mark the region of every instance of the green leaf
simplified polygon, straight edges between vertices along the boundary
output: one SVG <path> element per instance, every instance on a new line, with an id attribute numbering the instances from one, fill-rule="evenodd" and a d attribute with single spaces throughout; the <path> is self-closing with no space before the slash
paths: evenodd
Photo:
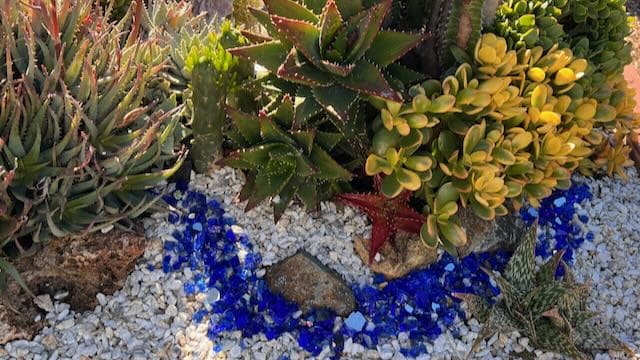
<path id="1" fill-rule="evenodd" d="M 347 181 L 351 179 L 352 175 L 331 157 L 328 153 L 318 146 L 316 144 L 313 149 L 309 158 L 312 163 L 320 170 L 316 176 L 316 177 L 324 180 L 343 180 Z"/>
<path id="2" fill-rule="evenodd" d="M 292 19 L 306 21 L 315 24 L 317 24 L 319 20 L 317 16 L 312 11 L 301 5 L 297 2 L 292 0 L 263 0 L 265 6 L 272 17 L 277 16 Z"/>
<path id="3" fill-rule="evenodd" d="M 354 69 L 347 77 L 337 79 L 342 85 L 354 91 L 370 95 L 397 102 L 402 102 L 403 100 L 398 91 L 392 88 L 384 77 L 380 70 L 373 64 L 365 60 L 360 60 L 356 65 Z"/>
<path id="4" fill-rule="evenodd" d="M 445 239 L 449 241 L 452 245 L 456 247 L 460 247 L 465 245 L 467 241 L 467 237 L 466 233 L 462 227 L 456 223 L 450 222 L 440 223 L 439 228 Z"/>
<path id="5" fill-rule="evenodd" d="M 322 148 L 326 151 L 330 151 L 342 140 L 343 136 L 339 133 L 333 133 L 321 131 L 316 131 L 316 138 L 315 142 Z"/>
<path id="6" fill-rule="evenodd" d="M 535 276 L 535 247 L 537 240 L 537 224 L 534 223 L 529 229 L 506 266 L 504 273 L 505 278 L 515 286 L 518 291 L 527 291 L 531 290 L 534 284 Z"/>
<path id="7" fill-rule="evenodd" d="M 256 116 L 242 112 L 236 109 L 231 107 L 227 107 L 227 113 L 232 122 L 239 132 L 245 141 L 252 145 L 256 144 L 261 141 L 260 130 L 260 119 Z"/>
<path id="8" fill-rule="evenodd" d="M 24 280 L 20 275 L 16 268 L 12 264 L 0 256 L 0 272 L 5 273 L 12 277 L 28 295 L 34 298 L 35 296 L 28 287 Z"/>
<path id="9" fill-rule="evenodd" d="M 439 242 L 439 235 L 437 223 L 437 218 L 431 213 L 427 218 L 426 223 L 422 225 L 420 233 L 421 240 L 428 248 L 433 249 L 437 247 Z"/>
<path id="10" fill-rule="evenodd" d="M 261 145 L 246 149 L 236 151 L 219 161 L 218 164 L 222 166 L 228 166 L 239 169 L 250 170 L 257 169 L 265 165 L 269 161 L 271 152 L 279 150 L 283 151 L 286 146 L 278 143 L 270 143 L 272 144 Z"/>
<path id="11" fill-rule="evenodd" d="M 239 201 L 242 202 L 246 201 L 250 197 L 254 190 L 255 186 L 256 171 L 250 171 L 246 173 L 246 176 L 245 183 L 243 186 L 238 196 Z"/>
<path id="12" fill-rule="evenodd" d="M 260 131 L 262 139 L 267 142 L 271 142 L 282 143 L 290 145 L 296 145 L 295 140 L 287 133 L 280 128 L 271 118 L 267 117 L 260 117 Z"/>
<path id="13" fill-rule="evenodd" d="M 396 180 L 395 176 L 385 176 L 382 181 L 381 190 L 384 195 L 389 198 L 394 198 L 400 194 L 403 190 L 402 185 Z"/>
<path id="14" fill-rule="evenodd" d="M 296 94 L 295 103 L 295 107 L 294 126 L 299 128 L 307 124 L 308 120 L 314 116 L 322 112 L 322 106 L 316 101 L 310 87 L 303 86 L 298 89 Z"/>
<path id="15" fill-rule="evenodd" d="M 264 168 L 256 173 L 254 190 L 246 206 L 245 211 L 249 211 L 266 199 L 280 193 L 289 182 L 294 175 L 296 167 L 296 160 L 291 156 L 278 159 L 270 160 Z"/>
<path id="16" fill-rule="evenodd" d="M 331 86 L 334 82 L 331 75 L 306 61 L 297 61 L 296 49 L 292 49 L 285 61 L 277 70 L 277 75 L 281 78 L 296 83 L 313 87 L 324 87 Z"/>
<path id="17" fill-rule="evenodd" d="M 312 150 L 316 133 L 312 130 L 308 130 L 304 131 L 296 131 L 291 133 L 291 135 L 298 145 L 298 146 L 302 148 L 305 154 L 310 154 Z"/>
<path id="18" fill-rule="evenodd" d="M 270 37 L 274 38 L 278 38 L 278 32 L 271 20 L 269 13 L 263 10 L 252 7 L 248 7 L 249 11 L 255 18 L 267 31 Z"/>
<path id="19" fill-rule="evenodd" d="M 416 84 L 422 81 L 426 80 L 427 76 L 423 73 L 416 71 L 401 64 L 397 63 L 393 63 L 385 67 L 385 71 L 387 71 L 392 77 L 397 79 L 406 85 Z"/>
<path id="20" fill-rule="evenodd" d="M 329 114 L 342 121 L 347 121 L 350 107 L 355 103 L 358 97 L 357 93 L 338 85 L 336 85 L 329 87 L 320 87 L 312 88 L 312 92 L 315 99 L 324 109 Z"/>
<path id="21" fill-rule="evenodd" d="M 291 203 L 299 187 L 301 181 L 299 177 L 293 177 L 284 188 L 278 195 L 279 197 L 278 201 L 272 201 L 272 205 L 274 213 L 274 223 L 277 223 L 285 211 Z"/>
<path id="22" fill-rule="evenodd" d="M 312 180 L 308 180 L 308 181 L 301 185 L 298 190 L 297 195 L 303 203 L 308 209 L 316 209 L 318 204 L 318 199 L 316 186 L 316 182 Z"/>
<path id="23" fill-rule="evenodd" d="M 280 41 L 272 41 L 259 44 L 235 48 L 229 49 L 229 53 L 243 59 L 260 64 L 273 73 L 277 73 L 280 66 L 287 58 L 288 50 Z"/>
<path id="24" fill-rule="evenodd" d="M 322 61 L 319 50 L 320 30 L 312 24 L 304 21 L 290 19 L 274 15 L 272 18 L 274 24 L 284 38 L 295 46 L 296 50 L 302 54 L 318 68 L 322 68 Z"/>
<path id="25" fill-rule="evenodd" d="M 356 26 L 358 37 L 346 57 L 346 61 L 350 63 L 359 61 L 365 53 L 370 47 L 377 35 L 379 31 L 385 16 L 392 5 L 392 0 L 383 0 L 365 11 L 366 15 L 361 18 Z"/>
<path id="26" fill-rule="evenodd" d="M 348 19 L 360 12 L 363 7 L 362 0 L 335 0 L 336 3 L 341 14 L 343 19 L 347 20 Z"/>
<path id="27" fill-rule="evenodd" d="M 365 54 L 365 58 L 377 65 L 383 68 L 393 63 L 418 45 L 429 36 L 425 34 L 416 34 L 388 31 L 380 31 Z"/>
<path id="28" fill-rule="evenodd" d="M 334 1 L 329 1 L 322 11 L 322 20 L 320 26 L 320 51 L 324 58 L 326 49 L 332 44 L 337 33 L 342 27 L 343 20 L 337 7 Z"/>

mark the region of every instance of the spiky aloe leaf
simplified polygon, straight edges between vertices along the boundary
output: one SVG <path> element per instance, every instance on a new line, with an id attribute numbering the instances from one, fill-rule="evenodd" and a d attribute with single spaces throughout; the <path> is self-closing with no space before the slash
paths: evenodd
<path id="1" fill-rule="evenodd" d="M 312 93 L 314 98 L 324 109 L 326 111 L 333 116 L 342 121 L 348 120 L 349 110 L 356 101 L 358 97 L 358 93 L 356 92 L 340 86 L 332 86 L 330 87 L 317 87 L 312 89 Z"/>
<path id="2" fill-rule="evenodd" d="M 322 61 L 318 46 L 320 39 L 320 30 L 312 24 L 301 20 L 295 20 L 275 15 L 272 15 L 272 21 L 280 33 L 285 39 L 293 44 L 295 48 L 317 67 L 322 68 Z"/>
<path id="3" fill-rule="evenodd" d="M 360 60 L 351 73 L 346 77 L 338 80 L 344 87 L 357 92 L 392 100 L 398 102 L 402 102 L 402 98 L 397 90 L 393 89 L 386 80 L 380 70 L 373 64 L 365 60 Z"/>
<path id="4" fill-rule="evenodd" d="M 375 64 L 383 68 L 392 64 L 395 62 L 430 36 L 430 34 L 416 34 L 387 31 L 380 31 L 369 48 L 365 55 L 366 58 Z"/>
<path id="5" fill-rule="evenodd" d="M 353 63 L 361 59 L 365 52 L 369 50 L 373 42 L 377 36 L 383 21 L 392 4 L 392 0 L 383 0 L 366 11 L 366 14 L 360 18 L 356 26 L 360 35 L 347 55 L 345 61 L 351 63 Z"/>
<path id="6" fill-rule="evenodd" d="M 559 265 L 565 252 L 566 251 L 562 250 L 555 253 L 540 269 L 536 275 L 536 282 L 539 284 L 548 284 L 554 282 L 556 279 L 556 273 Z"/>
<path id="7" fill-rule="evenodd" d="M 263 43 L 230 49 L 229 51 L 232 55 L 255 62 L 263 66 L 270 71 L 277 72 L 280 66 L 285 60 L 287 58 L 288 50 L 280 41 L 272 41 Z"/>
<path id="8" fill-rule="evenodd" d="M 299 60 L 295 49 L 292 49 L 285 61 L 280 66 L 277 71 L 277 75 L 281 78 L 293 82 L 312 87 L 326 87 L 330 86 L 334 83 L 334 79 L 330 75 L 320 70 L 316 67 L 304 60 Z"/>
<path id="9" fill-rule="evenodd" d="M 298 2 L 291 0 L 264 0 L 265 7 L 272 16 L 276 16 L 308 22 L 314 24 L 318 23 L 319 19 L 314 13 L 304 6 L 300 5 Z"/>

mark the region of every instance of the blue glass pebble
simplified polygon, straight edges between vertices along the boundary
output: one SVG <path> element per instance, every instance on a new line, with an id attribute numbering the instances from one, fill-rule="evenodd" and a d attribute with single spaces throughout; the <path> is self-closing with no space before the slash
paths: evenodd
<path id="1" fill-rule="evenodd" d="M 565 205 L 567 201 L 565 197 L 559 197 L 553 200 L 553 205 L 558 208 L 561 207 Z"/>
<path id="2" fill-rule="evenodd" d="M 449 272 L 453 271 L 455 268 L 455 264 L 453 263 L 448 263 L 445 267 L 444 269 Z"/>
<path id="3" fill-rule="evenodd" d="M 356 331 L 361 331 L 366 323 L 366 320 L 361 312 L 354 312 L 349 315 L 345 321 L 345 325 L 349 328 Z"/>

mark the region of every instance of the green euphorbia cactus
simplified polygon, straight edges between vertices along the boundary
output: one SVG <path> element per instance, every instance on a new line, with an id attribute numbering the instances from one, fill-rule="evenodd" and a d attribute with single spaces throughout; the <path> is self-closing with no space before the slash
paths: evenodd
<path id="1" fill-rule="evenodd" d="M 319 200 L 330 198 L 333 194 L 333 189 L 337 182 L 351 180 L 351 174 L 332 158 L 329 153 L 343 137 L 339 134 L 311 129 L 297 129 L 294 120 L 296 109 L 292 98 L 285 94 L 279 101 L 279 106 L 268 114 L 264 111 L 258 116 L 247 114 L 228 107 L 228 113 L 235 129 L 227 134 L 243 148 L 232 153 L 218 163 L 247 171 L 247 179 L 240 195 L 241 200 L 248 200 L 245 211 L 249 210 L 271 197 L 276 222 L 294 198 L 298 198 L 309 208 L 316 208 Z"/>
<path id="2" fill-rule="evenodd" d="M 384 0 L 366 9 L 361 0 L 333 0 L 308 2 L 308 8 L 292 0 L 265 0 L 266 11 L 252 9 L 253 13 L 267 30 L 270 37 L 249 36 L 254 39 L 263 41 L 254 45 L 232 49 L 231 54 L 257 62 L 282 79 L 310 89 L 314 99 L 325 111 L 342 120 L 347 119 L 349 110 L 361 94 L 397 101 L 402 101 L 401 95 L 390 83 L 390 79 L 380 70 L 394 64 L 390 69 L 398 72 L 398 79 L 414 78 L 418 82 L 422 76 L 394 62 L 422 41 L 428 35 L 422 34 L 413 34 L 381 30 L 382 23 L 392 4 L 392 0 Z"/>

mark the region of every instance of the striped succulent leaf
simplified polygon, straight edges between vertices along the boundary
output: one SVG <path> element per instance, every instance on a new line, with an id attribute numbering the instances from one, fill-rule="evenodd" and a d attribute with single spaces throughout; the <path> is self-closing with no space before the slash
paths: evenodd
<path id="1" fill-rule="evenodd" d="M 577 359 L 590 359 L 594 351 L 609 350 L 632 352 L 628 346 L 613 336 L 593 319 L 596 314 L 586 310 L 589 285 L 576 283 L 571 273 L 565 273 L 567 278 L 556 279 L 556 270 L 561 261 L 561 253 L 554 256 L 536 273 L 534 256 L 536 224 L 515 251 L 505 270 L 504 277 L 498 274 L 491 274 L 501 290 L 501 296 L 491 309 L 485 300 L 473 295 L 454 293 L 453 296 L 463 301 L 469 314 L 484 322 L 484 326 L 472 347 L 471 352 L 478 351 L 481 341 L 498 332 L 505 333 L 516 331 L 529 338 L 536 349 L 559 353 Z M 523 285 L 525 281 L 530 282 L 528 286 Z"/>

